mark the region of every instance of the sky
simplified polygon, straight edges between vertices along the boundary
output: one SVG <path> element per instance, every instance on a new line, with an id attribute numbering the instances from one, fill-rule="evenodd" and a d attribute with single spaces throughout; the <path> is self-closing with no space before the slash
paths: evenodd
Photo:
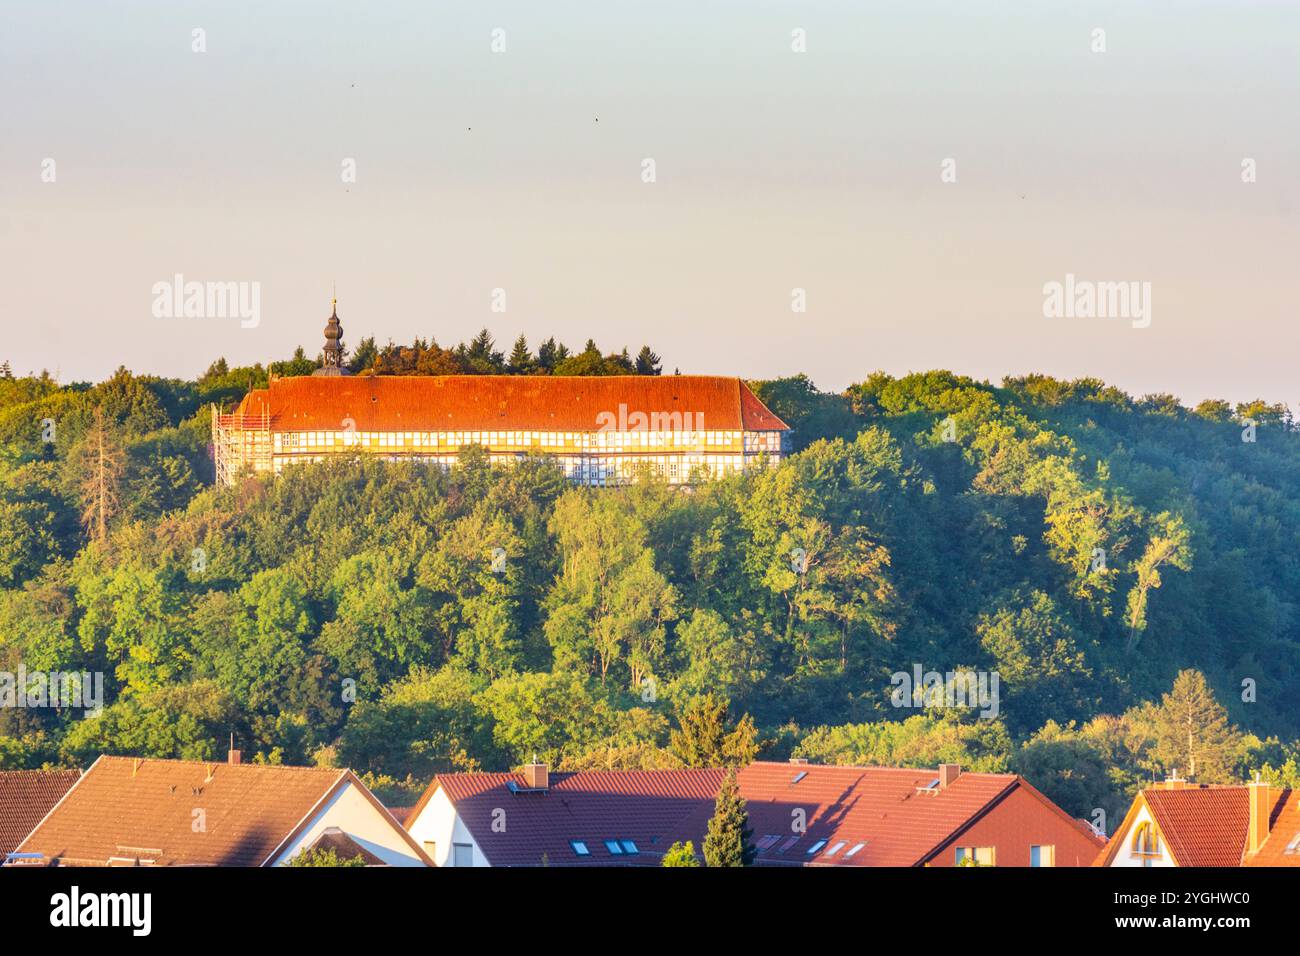
<path id="1" fill-rule="evenodd" d="M 120 2 L 0 0 L 0 355 L 18 374 L 48 369 L 63 381 L 103 379 L 117 367 L 188 379 L 222 355 L 233 365 L 285 358 L 300 344 L 315 356 L 335 288 L 347 340 L 460 342 L 487 326 L 505 351 L 522 331 L 533 345 L 552 334 L 576 349 L 590 336 L 606 351 L 651 344 L 670 370 L 767 378 L 806 372 L 822 390 L 839 390 L 880 368 L 895 375 L 941 367 L 993 382 L 1029 372 L 1101 378 L 1132 393 L 1284 402 L 1299 409 L 1300 75 L 1295 53 L 1300 4 L 1277 2 L 792 2 L 697 0 L 550 2 Z M 1150 291 L 1146 316 L 1045 315 L 1046 285 L 1132 282 Z M 158 314 L 158 282 L 256 283 L 258 316 Z"/>

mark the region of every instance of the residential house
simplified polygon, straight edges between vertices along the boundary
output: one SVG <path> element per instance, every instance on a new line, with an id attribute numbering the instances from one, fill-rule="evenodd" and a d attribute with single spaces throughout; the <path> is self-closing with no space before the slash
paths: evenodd
<path id="1" fill-rule="evenodd" d="M 430 866 L 428 857 L 351 770 L 241 764 L 238 751 L 232 751 L 227 762 L 165 760 L 101 755 L 18 847 L 9 865 L 109 866 L 279 866 L 309 848 L 332 848 L 345 857 L 360 856 L 370 865 Z"/>
<path id="2" fill-rule="evenodd" d="M 0 865 L 15 850 L 23 840 L 63 797 L 82 775 L 78 769 L 65 770 L 25 770 L 0 772 Z"/>
<path id="3" fill-rule="evenodd" d="M 1087 866 L 1105 842 L 1086 823 L 1072 818 L 1020 777 L 1010 774 L 969 773 L 952 764 L 932 770 L 756 762 L 740 770 L 736 780 L 747 807 L 759 866 L 951 866 L 956 864 L 1007 866 Z M 691 839 L 699 851 L 725 771 L 717 769 L 551 773 L 544 764 L 531 764 L 520 773 L 439 774 L 408 817 L 407 829 L 439 866 L 619 865 L 657 866 L 672 843 Z"/>
<path id="4" fill-rule="evenodd" d="M 1213 786 L 1192 784 L 1173 778 L 1160 785 L 1141 791 L 1094 865 L 1108 867 L 1187 867 L 1300 866 L 1300 792 L 1256 782 L 1243 786 Z"/>

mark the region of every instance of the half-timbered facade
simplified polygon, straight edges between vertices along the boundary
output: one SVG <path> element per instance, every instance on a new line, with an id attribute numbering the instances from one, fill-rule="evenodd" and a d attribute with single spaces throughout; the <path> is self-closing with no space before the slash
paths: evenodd
<path id="1" fill-rule="evenodd" d="M 583 377 L 483 375 L 423 376 L 347 375 L 337 360 L 310 376 L 272 378 L 267 388 L 252 390 L 229 415 L 213 407 L 212 434 L 218 483 L 230 484 L 242 473 L 279 473 L 288 465 L 359 453 L 391 461 L 411 461 L 451 467 L 465 447 L 482 446 L 493 463 L 512 463 L 531 451 L 553 456 L 573 482 L 600 486 L 627 482 L 648 471 L 675 485 L 722 477 L 761 464 L 775 464 L 788 450 L 789 427 L 766 407 L 740 378 L 709 376 L 629 376 Z M 337 346 L 337 316 L 332 314 L 326 344 Z"/>

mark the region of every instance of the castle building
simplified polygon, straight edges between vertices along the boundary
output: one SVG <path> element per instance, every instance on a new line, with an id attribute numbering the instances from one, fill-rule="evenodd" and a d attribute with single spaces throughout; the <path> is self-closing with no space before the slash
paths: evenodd
<path id="1" fill-rule="evenodd" d="M 790 430 L 739 378 L 714 376 L 605 376 L 597 377 L 484 375 L 412 376 L 349 375 L 342 362 L 342 329 L 335 309 L 326 325 L 325 365 L 309 376 L 271 378 L 267 388 L 251 390 L 229 415 L 212 410 L 212 437 L 218 484 L 233 484 L 241 473 L 280 473 L 288 464 L 323 461 L 332 456 L 362 454 L 390 461 L 412 461 L 452 467 L 464 447 L 481 446 L 493 463 L 512 463 L 531 451 L 553 456 L 573 483 L 597 486 L 624 484 L 648 470 L 672 484 L 690 484 L 777 463 L 788 452 Z"/>

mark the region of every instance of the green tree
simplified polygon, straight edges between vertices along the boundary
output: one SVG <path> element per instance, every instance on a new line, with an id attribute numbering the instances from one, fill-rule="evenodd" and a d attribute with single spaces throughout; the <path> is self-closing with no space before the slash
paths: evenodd
<path id="1" fill-rule="evenodd" d="M 706 867 L 739 867 L 751 865 L 755 859 L 756 851 L 751 841 L 752 833 L 748 825 L 746 803 L 740 795 L 734 771 L 730 772 L 723 780 L 716 799 L 714 813 L 708 825 L 703 846 L 703 851 Z"/>
<path id="2" fill-rule="evenodd" d="M 725 701 L 710 694 L 692 697 L 677 712 L 678 727 L 672 731 L 670 749 L 683 765 L 689 767 L 740 767 L 752 762 L 758 751 L 757 732 L 752 718 L 746 713 L 730 731 L 726 727 L 727 705 Z"/>
<path id="3" fill-rule="evenodd" d="M 364 857 L 360 853 L 349 858 L 342 857 L 335 848 L 315 847 L 302 851 L 291 858 L 284 865 L 288 867 L 363 867 L 367 865 Z"/>
<path id="4" fill-rule="evenodd" d="M 661 867 L 700 867 L 700 863 L 696 853 L 693 841 L 675 841 L 665 853 L 661 862 Z"/>

